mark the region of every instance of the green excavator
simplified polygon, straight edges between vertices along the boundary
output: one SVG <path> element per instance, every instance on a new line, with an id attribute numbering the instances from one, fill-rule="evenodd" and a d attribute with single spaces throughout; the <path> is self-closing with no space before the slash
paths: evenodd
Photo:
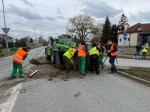
<path id="1" fill-rule="evenodd" d="M 69 50 L 69 47 L 71 47 L 76 49 L 77 52 L 74 54 L 74 57 L 77 57 L 78 49 L 74 47 L 76 46 L 74 46 L 74 41 L 73 37 L 69 35 L 66 35 L 62 34 L 64 35 L 59 35 L 58 37 L 58 41 L 53 43 L 49 43 L 45 49 L 45 56 L 46 60 L 50 60 L 52 64 L 56 64 L 58 65 L 62 64 L 63 56 L 64 53 L 68 50 Z"/>

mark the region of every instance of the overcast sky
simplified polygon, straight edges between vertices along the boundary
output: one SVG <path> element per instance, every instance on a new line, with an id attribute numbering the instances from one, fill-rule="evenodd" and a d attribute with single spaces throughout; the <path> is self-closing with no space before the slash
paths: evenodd
<path id="1" fill-rule="evenodd" d="M 38 38 L 40 36 L 42 31 L 42 33 L 44 38 L 47 39 L 48 36 L 57 36 L 61 34 L 66 34 L 67 19 L 79 14 L 87 13 L 94 17 L 96 21 L 100 22 L 104 22 L 107 15 L 108 15 L 112 24 L 118 24 L 118 22 L 122 13 L 124 13 L 128 16 L 130 26 L 135 24 L 138 23 L 146 23 L 150 22 L 150 0 L 4 0 L 5 9 L 6 21 L 6 26 L 11 29 L 10 30 L 8 34 L 9 35 L 13 37 L 17 37 L 18 39 L 26 36 L 30 36 L 34 39 L 34 25 L 38 24 L 40 24 L 35 27 L 36 35 Z M 0 1 L 0 28 L 5 28 L 4 27 L 3 16 L 2 10 L 3 12 L 2 4 L 1 0 Z M 4 32 L 0 29 L 0 34 Z"/>

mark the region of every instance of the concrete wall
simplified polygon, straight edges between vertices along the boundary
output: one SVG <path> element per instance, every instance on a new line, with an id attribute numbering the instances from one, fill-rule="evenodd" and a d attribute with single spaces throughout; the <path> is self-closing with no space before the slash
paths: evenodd
<path id="1" fill-rule="evenodd" d="M 127 39 L 125 45 L 126 46 L 136 46 L 137 42 L 137 33 L 130 33 L 132 34 L 128 33 L 127 34 Z M 124 46 L 124 43 L 123 34 L 119 34 L 118 38 L 119 36 L 118 41 L 118 46 Z M 130 41 L 128 41 L 128 38 L 130 38 Z M 121 43 L 120 41 L 121 38 Z"/>

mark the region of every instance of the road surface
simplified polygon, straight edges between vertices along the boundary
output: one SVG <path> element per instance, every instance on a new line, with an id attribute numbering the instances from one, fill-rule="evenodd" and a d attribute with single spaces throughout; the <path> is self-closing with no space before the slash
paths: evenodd
<path id="1" fill-rule="evenodd" d="M 75 79 L 70 79 L 67 81 L 60 80 L 57 78 L 52 81 L 48 81 L 47 79 L 31 79 L 27 81 L 23 81 L 14 86 L 7 91 L 4 95 L 4 97 L 9 97 L 5 99 L 2 97 L 0 97 L 0 111 L 5 112 L 150 112 L 150 89 L 149 87 L 136 82 L 129 79 L 116 74 L 110 75 L 105 72 L 104 75 L 106 76 L 99 75 L 99 76 L 88 74 L 88 76 L 82 79 L 77 78 Z M 0 77 L 11 74 L 12 66 L 12 56 L 0 60 Z M 118 58 L 119 65 L 126 66 L 136 66 L 149 67 L 149 61 L 130 59 L 124 59 Z M 45 47 L 42 47 L 31 50 L 27 58 L 24 62 L 29 65 L 29 60 L 41 54 Z M 0 84 L 0 90 L 4 84 Z M 2 100 L 7 102 L 3 103 L 1 102 Z M 14 80 L 19 81 L 19 78 Z M 107 62 L 108 65 L 108 59 Z M 9 80 L 8 83 L 9 85 Z"/>
<path id="2" fill-rule="evenodd" d="M 35 80 L 31 82 L 27 82 L 23 83 L 22 88 L 23 90 L 26 89 L 26 93 L 20 93 L 14 106 L 12 112 L 150 112 L 150 88 L 148 87 L 128 79 L 118 75 L 114 74 L 115 75 L 110 75 L 106 73 L 105 72 L 105 76 L 97 76 L 95 75 L 87 77 L 84 79 L 71 79 L 68 81 L 56 81 L 56 82 L 45 80 Z"/>

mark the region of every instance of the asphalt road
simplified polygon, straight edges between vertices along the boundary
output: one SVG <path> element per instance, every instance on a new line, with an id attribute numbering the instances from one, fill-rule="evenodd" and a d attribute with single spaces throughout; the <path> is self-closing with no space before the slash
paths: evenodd
<path id="1" fill-rule="evenodd" d="M 7 57 L 0 59 L 0 78 L 7 75 L 11 75 L 12 67 L 13 69 L 13 63 L 12 65 L 13 61 L 13 58 L 12 60 L 13 56 L 8 56 L 10 57 Z M 29 52 L 27 57 L 24 61 L 24 63 L 28 65 L 30 60 L 33 58 L 37 57 L 39 55 L 44 51 L 45 51 L 44 48 L 46 47 L 39 47 L 41 48 L 36 48 L 29 51 L 31 52 Z"/>
<path id="2" fill-rule="evenodd" d="M 27 82 L 23 83 L 22 88 L 23 90 L 26 89 L 26 93 L 19 93 L 17 100 L 12 111 L 13 112 L 150 112 L 150 88 L 148 87 L 133 81 L 125 78 L 116 74 L 112 75 L 105 73 L 105 76 L 97 76 L 95 75 L 87 77 L 84 79 L 71 79 L 68 81 L 56 81 L 56 82 L 45 80 L 35 80 L 31 82 Z"/>
<path id="3" fill-rule="evenodd" d="M 88 76 L 83 79 L 70 79 L 66 81 L 55 79 L 53 81 L 49 81 L 45 79 L 31 79 L 26 82 L 22 82 L 18 85 L 8 91 L 11 93 L 6 103 L 1 106 L 0 103 L 0 109 L 1 107 L 4 111 L 1 112 L 150 112 L 150 88 L 146 86 L 126 78 L 116 74 L 111 75 L 104 73 L 105 76 L 95 76 L 97 75 Z M 0 77 L 11 74 L 12 66 L 12 56 L 0 60 Z M 143 66 L 149 67 L 149 61 L 138 60 L 132 59 L 118 59 L 119 65 L 126 66 Z M 25 59 L 25 64 L 29 64 L 29 60 L 41 54 L 45 47 L 40 47 L 42 48 L 37 48 L 30 51 L 28 56 L 26 60 Z M 108 65 L 108 59 L 107 62 Z"/>

